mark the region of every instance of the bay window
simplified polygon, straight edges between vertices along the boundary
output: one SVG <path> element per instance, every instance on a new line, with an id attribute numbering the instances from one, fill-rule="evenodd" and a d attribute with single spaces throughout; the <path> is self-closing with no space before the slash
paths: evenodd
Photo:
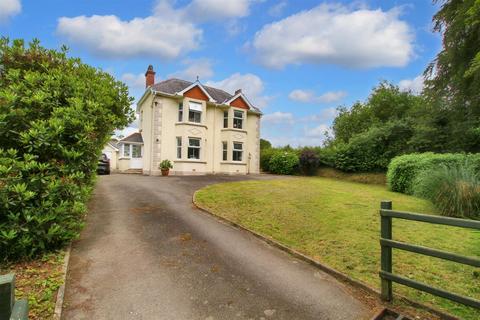
<path id="1" fill-rule="evenodd" d="M 242 161 L 243 155 L 243 144 L 239 142 L 234 142 L 233 145 L 233 149 L 232 160 L 235 161 Z"/>
<path id="2" fill-rule="evenodd" d="M 200 139 L 198 138 L 189 138 L 188 153 L 188 159 L 200 159 Z"/>
<path id="3" fill-rule="evenodd" d="M 179 103 L 178 116 L 178 122 L 183 122 L 183 102 L 181 102 Z"/>
<path id="4" fill-rule="evenodd" d="M 197 102 L 190 101 L 189 104 L 189 122 L 200 123 L 201 123 L 202 108 L 202 104 Z"/>
<path id="5" fill-rule="evenodd" d="M 176 137 L 177 151 L 177 159 L 181 159 L 182 157 L 182 137 Z"/>
<path id="6" fill-rule="evenodd" d="M 228 128 L 228 111 L 224 111 L 223 129 L 224 128 Z"/>
<path id="7" fill-rule="evenodd" d="M 233 127 L 237 129 L 242 129 L 243 127 L 243 122 L 244 112 L 236 110 L 234 110 Z"/>
<path id="8" fill-rule="evenodd" d="M 227 161 L 228 149 L 227 150 L 228 146 L 228 145 L 226 141 L 222 142 L 222 153 L 223 151 L 222 157 L 223 161 Z"/>

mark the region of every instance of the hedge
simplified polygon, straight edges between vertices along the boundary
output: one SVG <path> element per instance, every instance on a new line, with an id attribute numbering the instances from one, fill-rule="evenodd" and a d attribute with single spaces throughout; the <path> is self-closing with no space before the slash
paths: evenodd
<path id="1" fill-rule="evenodd" d="M 271 173 L 278 174 L 290 175 L 294 173 L 298 169 L 299 163 L 299 159 L 298 155 L 294 152 L 284 151 L 276 151 L 272 156 L 269 163 L 269 169 Z"/>
<path id="2" fill-rule="evenodd" d="M 93 186 L 98 157 L 115 128 L 126 126 L 132 120 L 131 101 L 127 87 L 114 79 L 111 75 L 84 64 L 78 59 L 68 58 L 64 48 L 61 52 L 42 48 L 36 40 L 26 48 L 21 40 L 10 41 L 6 39 L 0 39 L 0 260 L 31 257 L 44 251 L 60 247 L 77 236 L 81 227 L 88 197 Z"/>
<path id="3" fill-rule="evenodd" d="M 449 167 L 459 166 L 467 162 L 468 162 L 474 167 L 477 172 L 480 172 L 480 154 L 465 154 L 461 153 L 453 154 L 449 153 L 445 154 L 437 154 L 429 152 L 427 153 L 417 153 L 399 156 L 392 159 L 388 167 L 387 176 L 387 183 L 390 189 L 393 191 L 409 194 L 413 194 L 414 190 L 413 186 L 416 178 L 421 172 L 442 166 Z"/>

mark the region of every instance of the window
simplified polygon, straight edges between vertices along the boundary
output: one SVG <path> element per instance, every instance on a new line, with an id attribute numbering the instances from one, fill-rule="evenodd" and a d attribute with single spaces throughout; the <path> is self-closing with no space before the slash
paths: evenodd
<path id="1" fill-rule="evenodd" d="M 227 155 L 228 149 L 227 151 L 228 145 L 226 141 L 225 141 L 223 142 L 222 143 L 223 157 L 223 161 L 227 161 Z"/>
<path id="2" fill-rule="evenodd" d="M 244 113 L 241 111 L 239 111 L 235 110 L 234 112 L 233 127 L 238 129 L 242 129 L 243 127 L 243 117 Z"/>
<path id="3" fill-rule="evenodd" d="M 182 138 L 180 137 L 176 137 L 177 149 L 177 158 L 180 159 L 181 159 L 182 155 Z"/>
<path id="4" fill-rule="evenodd" d="M 130 144 L 124 144 L 123 147 L 123 156 L 126 157 L 130 157 Z"/>
<path id="5" fill-rule="evenodd" d="M 233 161 L 242 161 L 243 149 L 243 144 L 238 142 L 234 142 L 233 145 Z"/>
<path id="6" fill-rule="evenodd" d="M 131 145 L 132 151 L 131 149 L 132 154 L 132 158 L 140 158 L 142 157 L 141 152 L 141 145 Z"/>
<path id="7" fill-rule="evenodd" d="M 200 139 L 198 138 L 189 138 L 188 155 L 188 159 L 200 159 Z"/>
<path id="8" fill-rule="evenodd" d="M 190 122 L 201 123 L 202 105 L 201 103 L 189 101 L 189 120 Z"/>
<path id="9" fill-rule="evenodd" d="M 223 124 L 223 128 L 228 128 L 228 111 L 224 111 L 224 117 Z"/>
<path id="10" fill-rule="evenodd" d="M 179 103 L 178 116 L 178 122 L 183 122 L 183 103 L 181 102 Z"/>

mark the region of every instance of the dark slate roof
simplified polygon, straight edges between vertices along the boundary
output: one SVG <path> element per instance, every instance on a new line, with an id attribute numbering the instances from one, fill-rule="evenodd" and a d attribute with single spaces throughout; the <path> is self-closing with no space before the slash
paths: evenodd
<path id="1" fill-rule="evenodd" d="M 126 143 L 130 142 L 139 143 L 143 143 L 143 139 L 141 133 L 137 132 L 134 133 L 120 140 L 119 143 Z"/>
<path id="2" fill-rule="evenodd" d="M 193 84 L 193 82 L 183 80 L 174 78 L 159 82 L 153 85 L 152 88 L 155 92 L 156 91 L 169 94 L 174 94 L 183 90 Z M 230 94 L 223 90 L 207 86 L 202 84 L 202 85 L 212 98 L 218 103 L 223 103 L 231 99 L 234 96 Z M 260 111 L 258 108 L 254 107 L 255 111 Z"/>
<path id="3" fill-rule="evenodd" d="M 120 142 L 116 139 L 111 139 L 109 142 L 109 144 L 118 149 L 118 142 Z"/>

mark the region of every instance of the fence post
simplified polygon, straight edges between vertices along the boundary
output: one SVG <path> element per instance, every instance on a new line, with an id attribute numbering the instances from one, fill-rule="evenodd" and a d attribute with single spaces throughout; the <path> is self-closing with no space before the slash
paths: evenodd
<path id="1" fill-rule="evenodd" d="M 0 319 L 9 319 L 14 305 L 15 299 L 14 293 L 15 291 L 15 278 L 14 274 L 8 274 L 6 275 L 1 275 L 0 278 Z"/>
<path id="2" fill-rule="evenodd" d="M 385 272 L 392 273 L 392 248 L 388 246 L 381 245 L 381 270 Z M 388 239 L 392 239 L 392 217 L 381 216 L 381 238 Z M 381 278 L 381 298 L 386 301 L 392 301 L 392 281 L 387 279 Z M 392 201 L 382 201 L 380 208 L 383 209 L 392 210 Z"/>

